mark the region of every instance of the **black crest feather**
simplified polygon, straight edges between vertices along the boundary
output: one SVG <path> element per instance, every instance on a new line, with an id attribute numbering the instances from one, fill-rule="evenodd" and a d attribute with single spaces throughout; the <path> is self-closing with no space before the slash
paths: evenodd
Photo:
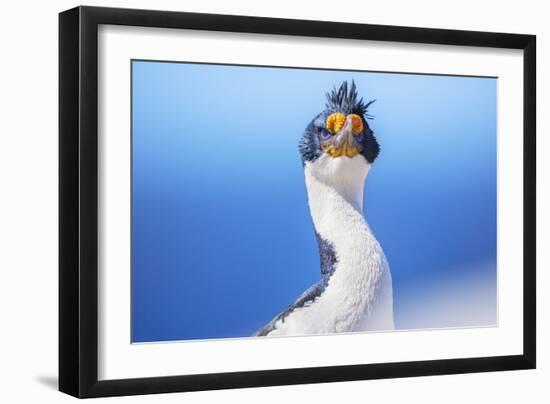
<path id="1" fill-rule="evenodd" d="M 327 100 L 326 105 L 327 110 L 330 110 L 336 112 L 341 112 L 347 114 L 354 113 L 365 117 L 366 118 L 373 118 L 368 113 L 368 107 L 376 101 L 374 100 L 364 103 L 363 98 L 359 99 L 355 83 L 352 79 L 351 85 L 348 90 L 348 82 L 344 81 L 338 89 L 334 88 L 330 93 L 326 93 Z"/>

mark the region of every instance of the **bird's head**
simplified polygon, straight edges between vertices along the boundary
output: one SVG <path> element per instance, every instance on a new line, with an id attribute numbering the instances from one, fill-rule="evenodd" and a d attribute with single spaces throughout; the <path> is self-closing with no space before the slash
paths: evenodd
<path id="1" fill-rule="evenodd" d="M 338 89 L 334 88 L 331 92 L 326 94 L 327 99 L 324 111 L 320 113 L 309 123 L 299 143 L 299 148 L 304 165 L 311 164 L 319 165 L 318 170 L 330 170 L 339 176 L 346 175 L 345 171 L 349 171 L 353 167 L 367 169 L 374 162 L 379 152 L 379 146 L 366 120 L 369 116 L 367 109 L 374 101 L 366 102 L 358 98 L 355 82 L 352 82 L 350 87 L 345 80 Z"/>

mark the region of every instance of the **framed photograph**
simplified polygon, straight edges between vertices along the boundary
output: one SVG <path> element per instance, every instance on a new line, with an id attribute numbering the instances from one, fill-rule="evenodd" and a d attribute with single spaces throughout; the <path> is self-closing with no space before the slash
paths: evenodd
<path id="1" fill-rule="evenodd" d="M 79 398 L 535 368 L 535 36 L 526 35 L 173 12 L 80 7 L 60 13 L 60 123 L 60 255 L 59 390 Z"/>

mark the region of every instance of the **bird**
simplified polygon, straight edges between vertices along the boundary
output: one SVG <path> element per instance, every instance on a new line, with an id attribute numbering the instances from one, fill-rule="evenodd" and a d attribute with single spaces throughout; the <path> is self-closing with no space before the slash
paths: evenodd
<path id="1" fill-rule="evenodd" d="M 365 219 L 363 211 L 364 187 L 370 169 L 380 152 L 380 146 L 366 119 L 374 118 L 368 112 L 368 108 L 375 100 L 365 102 L 358 96 L 356 84 L 353 79 L 350 86 L 346 80 L 326 94 L 326 102 L 324 110 L 315 116 L 307 126 L 298 144 L 303 167 L 308 203 L 314 227 L 320 258 L 320 280 L 303 292 L 296 300 L 269 322 L 255 332 L 253 336 L 263 337 L 342 333 L 366 331 L 389 331 L 394 329 L 392 279 L 387 258 Z"/>

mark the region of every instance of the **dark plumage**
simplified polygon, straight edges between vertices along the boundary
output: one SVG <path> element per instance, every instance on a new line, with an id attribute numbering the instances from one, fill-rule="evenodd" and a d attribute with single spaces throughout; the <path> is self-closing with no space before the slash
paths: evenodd
<path id="1" fill-rule="evenodd" d="M 373 117 L 368 114 L 368 107 L 376 101 L 374 100 L 365 103 L 362 98 L 358 100 L 358 96 L 354 80 L 348 89 L 348 84 L 345 80 L 338 89 L 334 88 L 331 92 L 326 94 L 327 100 L 324 111 L 317 115 L 308 125 L 299 142 L 299 149 L 303 164 L 309 161 L 313 161 L 319 157 L 323 152 L 321 148 L 321 139 L 330 135 L 325 127 L 326 118 L 332 113 L 339 112 L 346 114 L 358 114 L 362 119 L 364 128 L 363 133 L 357 138 L 363 145 L 361 153 L 366 160 L 372 164 L 379 154 L 380 148 L 373 132 L 367 122 L 367 118 L 371 119 Z"/>
<path id="2" fill-rule="evenodd" d="M 338 89 L 334 88 L 330 93 L 326 93 L 327 102 L 326 103 L 326 110 L 332 112 L 341 112 L 347 114 L 353 113 L 365 117 L 372 118 L 372 116 L 368 115 L 368 107 L 376 101 L 374 100 L 364 103 L 362 98 L 358 100 L 358 96 L 355 84 L 353 80 L 348 92 L 348 84 L 345 80 Z"/>
<path id="3" fill-rule="evenodd" d="M 320 261 L 322 281 L 326 284 L 332 275 L 335 269 L 335 265 L 337 262 L 336 254 L 335 253 L 334 248 L 331 243 L 319 236 L 319 235 L 316 231 L 315 233 L 318 244 L 318 246 L 320 257 Z"/>

